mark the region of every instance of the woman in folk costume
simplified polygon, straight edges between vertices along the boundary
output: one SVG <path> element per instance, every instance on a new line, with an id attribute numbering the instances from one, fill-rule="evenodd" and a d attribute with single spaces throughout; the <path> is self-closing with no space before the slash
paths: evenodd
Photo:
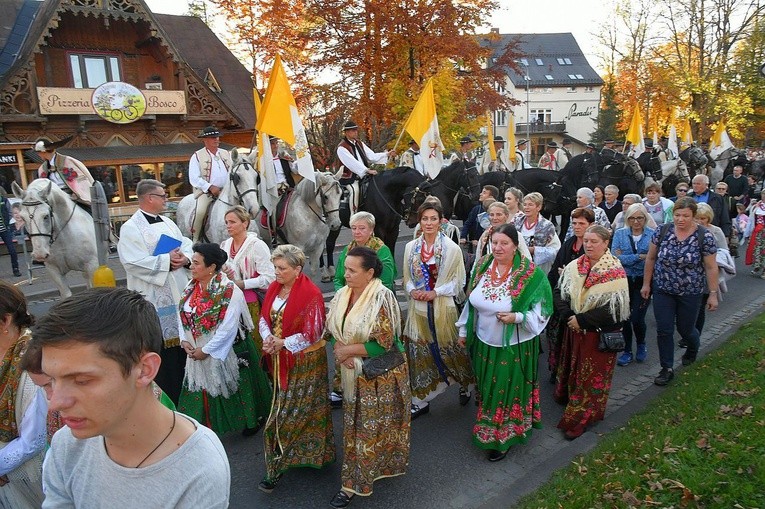
<path id="1" fill-rule="evenodd" d="M 492 247 L 490 239 L 495 229 L 504 224 L 513 224 L 514 220 L 507 205 L 501 202 L 493 202 L 487 208 L 487 212 L 489 219 L 490 225 L 482 234 L 478 241 L 476 248 L 476 257 L 473 269 L 481 258 L 491 253 Z M 531 254 L 523 237 L 519 235 L 518 248 L 523 256 L 531 259 Z"/>
<path id="2" fill-rule="evenodd" d="M 253 232 L 249 232 L 250 216 L 242 206 L 236 206 L 226 212 L 224 219 L 227 231 L 230 237 L 222 242 L 221 248 L 228 256 L 228 260 L 223 269 L 229 279 L 242 290 L 253 322 L 257 323 L 260 318 L 260 295 L 265 295 L 265 291 L 275 279 L 274 268 L 268 246 Z M 253 330 L 252 334 L 257 350 L 262 350 L 262 339 L 258 331 Z"/>
<path id="3" fill-rule="evenodd" d="M 195 244 L 191 265 L 192 280 L 182 294 L 179 307 L 180 317 L 181 345 L 188 355 L 183 388 L 179 399 L 178 410 L 196 419 L 219 434 L 242 429 L 245 436 L 253 435 L 268 412 L 271 393 L 267 378 L 260 366 L 260 356 L 249 333 L 254 327 L 241 290 L 220 270 L 228 258 L 217 244 Z"/>
<path id="4" fill-rule="evenodd" d="M 538 374 L 539 336 L 544 329 L 553 309 L 552 293 L 546 275 L 517 249 L 518 231 L 510 224 L 497 227 L 492 236 L 492 253 L 480 260 L 470 280 L 468 300 L 457 324 L 459 331 L 459 343 L 467 345 L 478 386 L 479 409 L 473 431 L 473 443 L 480 448 L 488 450 L 488 461 L 498 461 L 504 458 L 511 445 L 527 442 L 533 427 L 541 427 Z"/>
<path id="5" fill-rule="evenodd" d="M 475 382 L 465 348 L 457 344 L 457 331 L 455 325 L 458 315 L 455 299 L 462 302 L 465 271 L 461 249 L 438 230 L 443 215 L 442 208 L 426 202 L 418 210 L 418 218 L 423 234 L 406 245 L 404 257 L 403 283 L 409 302 L 404 335 L 408 344 L 408 354 L 411 386 L 413 395 L 412 414 L 413 419 L 429 411 L 429 401 L 445 390 L 450 383 L 455 382 L 460 385 L 459 403 L 466 406 L 471 396 L 469 385 Z"/>
<path id="6" fill-rule="evenodd" d="M 752 275 L 765 279 L 765 189 L 761 193 L 761 200 L 752 206 L 746 228 L 744 234 L 744 240 L 749 242 L 747 247 L 745 259 L 746 265 L 753 265 Z"/>
<path id="7" fill-rule="evenodd" d="M 334 345 L 335 357 L 341 365 L 341 375 L 343 390 L 343 440 L 344 456 L 341 474 L 342 488 L 329 503 L 335 508 L 347 507 L 354 495 L 367 496 L 372 494 L 374 480 L 405 474 L 408 462 L 410 441 L 410 405 L 411 397 L 407 365 L 400 339 L 400 310 L 394 294 L 381 283 L 382 264 L 374 251 L 365 247 L 358 247 L 348 252 L 345 262 L 346 285 L 338 291 L 330 304 L 327 320 L 327 333 Z"/>
<path id="8" fill-rule="evenodd" d="M 555 307 L 566 327 L 564 335 L 554 395 L 556 401 L 567 406 L 557 427 L 563 430 L 567 439 L 575 439 L 583 434 L 587 426 L 603 419 L 610 390 L 617 352 L 601 352 L 598 348 L 600 333 L 619 330 L 630 315 L 628 280 L 624 269 L 618 259 L 611 254 L 608 248 L 610 233 L 600 225 L 593 225 L 587 229 L 583 238 L 585 254 L 565 266 L 559 285 L 554 291 Z"/>
<path id="9" fill-rule="evenodd" d="M 547 274 L 551 268 L 561 244 L 553 223 L 542 216 L 541 211 L 545 202 L 543 196 L 537 192 L 533 192 L 526 195 L 522 201 L 523 212 L 515 215 L 514 224 L 520 236 L 525 242 L 531 255 L 531 259 L 537 267 Z"/>
<path id="10" fill-rule="evenodd" d="M 270 285 L 265 297 L 259 323 L 260 334 L 263 338 L 263 348 L 275 391 L 270 413 L 264 429 L 264 442 L 266 473 L 258 488 L 267 493 L 271 492 L 287 469 L 298 467 L 320 468 L 335 460 L 333 425 L 328 397 L 328 367 L 326 341 L 322 339 L 325 321 L 323 294 L 303 272 L 305 254 L 294 245 L 280 245 L 274 251 L 272 257 L 277 280 Z"/>
<path id="11" fill-rule="evenodd" d="M 459 244 L 459 240 L 460 232 L 459 228 L 446 218 L 442 218 L 441 223 L 439 227 L 439 231 L 456 243 Z M 442 206 L 441 201 L 437 196 L 429 195 L 424 199 L 423 204 L 430 203 L 437 205 L 440 207 Z M 422 232 L 419 223 L 415 225 L 413 233 L 413 238 L 416 238 L 422 235 Z"/>
<path id="12" fill-rule="evenodd" d="M 34 319 L 28 314 L 24 296 L 18 288 L 0 280 L 0 481 L 0 507 L 18 509 L 39 508 L 43 502 L 42 479 L 42 463 L 46 442 L 47 401 L 42 390 L 35 386 L 27 372 L 21 368 L 21 357 L 31 336 L 29 329 Z"/>

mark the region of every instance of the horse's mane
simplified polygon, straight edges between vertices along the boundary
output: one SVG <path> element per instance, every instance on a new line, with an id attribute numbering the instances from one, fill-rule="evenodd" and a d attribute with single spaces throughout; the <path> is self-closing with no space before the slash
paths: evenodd
<path id="1" fill-rule="evenodd" d="M 33 193 L 35 199 L 51 205 L 51 207 L 56 200 L 51 200 L 51 198 L 63 199 L 68 199 L 66 193 L 62 190 L 49 179 L 38 178 L 32 181 L 28 186 L 26 190 L 27 194 Z M 44 199 L 41 197 L 41 193 L 49 184 L 48 196 Z"/>

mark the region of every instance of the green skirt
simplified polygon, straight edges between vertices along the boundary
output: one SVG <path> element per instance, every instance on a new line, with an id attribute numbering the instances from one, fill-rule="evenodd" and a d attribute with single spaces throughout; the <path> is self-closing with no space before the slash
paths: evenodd
<path id="1" fill-rule="evenodd" d="M 470 354 L 478 388 L 479 407 L 475 424 L 473 428 L 473 443 L 480 448 L 507 451 L 513 444 L 526 443 L 530 436 L 532 428 L 541 428 L 541 412 L 540 408 L 538 374 L 539 336 L 533 339 L 506 348 L 489 346 L 476 338 L 469 345 Z"/>
<path id="2" fill-rule="evenodd" d="M 290 468 L 303 467 L 321 468 L 335 460 L 335 449 L 331 409 L 328 398 L 329 393 L 327 353 L 325 347 L 308 353 L 299 353 L 295 355 L 295 364 L 289 372 L 287 386 L 278 388 L 273 407 L 263 431 L 266 462 L 266 477 L 272 480 Z"/>
<path id="3" fill-rule="evenodd" d="M 227 399 L 222 396 L 212 397 L 205 392 L 190 392 L 185 381 L 179 400 L 178 411 L 195 419 L 220 435 L 233 431 L 238 431 L 247 428 L 254 428 L 268 415 L 271 399 L 271 390 L 267 376 L 260 366 L 260 356 L 249 333 L 246 338 L 234 344 L 234 351 L 240 360 L 238 390 Z"/>

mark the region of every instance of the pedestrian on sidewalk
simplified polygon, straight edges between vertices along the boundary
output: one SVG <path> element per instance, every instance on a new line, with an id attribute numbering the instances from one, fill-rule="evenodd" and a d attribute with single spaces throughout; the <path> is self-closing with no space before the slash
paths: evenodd
<path id="1" fill-rule="evenodd" d="M 9 255 L 10 255 L 13 274 L 16 278 L 22 275 L 19 269 L 18 258 L 13 240 L 14 236 L 14 229 L 11 225 L 11 204 L 3 191 L 0 191 L 0 237 L 5 245 Z"/>

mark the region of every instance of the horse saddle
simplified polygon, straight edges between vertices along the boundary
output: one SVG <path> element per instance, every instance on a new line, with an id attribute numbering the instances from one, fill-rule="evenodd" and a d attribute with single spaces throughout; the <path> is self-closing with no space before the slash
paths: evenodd
<path id="1" fill-rule="evenodd" d="M 276 226 L 277 232 L 284 227 L 287 214 L 294 190 L 293 188 L 288 188 L 281 196 L 276 207 Z M 273 237 L 274 231 L 269 219 L 271 215 L 264 213 L 262 213 L 260 217 L 261 226 L 265 229 L 269 230 Z"/>
<path id="2" fill-rule="evenodd" d="M 351 216 L 359 211 L 364 202 L 372 177 L 369 176 L 362 179 L 355 178 L 343 179 L 339 181 L 342 192 L 339 212 L 341 223 L 349 227 L 349 221 Z"/>

